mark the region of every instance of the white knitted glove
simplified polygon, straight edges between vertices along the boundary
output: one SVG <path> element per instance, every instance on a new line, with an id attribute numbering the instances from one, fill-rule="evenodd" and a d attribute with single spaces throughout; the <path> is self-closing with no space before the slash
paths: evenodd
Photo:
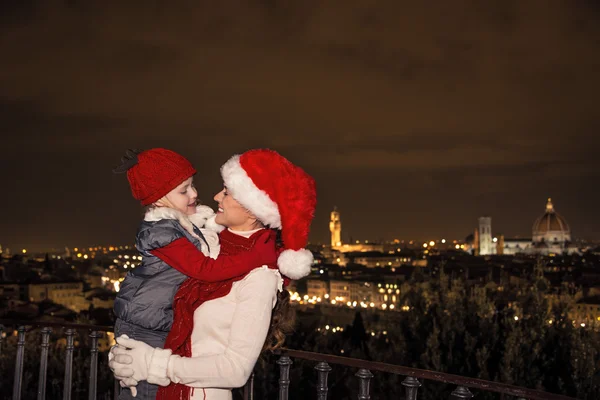
<path id="1" fill-rule="evenodd" d="M 154 348 L 143 342 L 133 339 L 128 338 L 125 334 L 116 339 L 119 346 L 113 346 L 112 351 L 114 358 L 108 363 L 115 376 L 130 377 L 138 381 L 147 380 L 148 372 L 148 366 L 150 362 Z"/>
<path id="2" fill-rule="evenodd" d="M 165 386 L 169 385 L 170 381 L 167 377 L 167 365 L 172 351 L 158 348 L 154 348 L 143 342 L 128 338 L 125 334 L 116 339 L 119 346 L 114 346 L 111 350 L 114 356 L 112 360 L 109 364 L 115 376 L 128 377 L 138 381 L 146 380 L 150 383 Z"/>
<path id="3" fill-rule="evenodd" d="M 116 374 L 111 366 L 112 362 L 115 357 L 113 350 L 114 348 L 120 346 L 117 344 L 111 347 L 108 355 L 109 365 L 115 377 L 119 382 L 119 385 L 124 388 L 129 388 L 131 392 L 133 397 L 136 397 L 137 393 L 137 387 L 138 381 L 132 378 L 133 370 L 126 371 L 122 371 L 122 373 L 129 372 L 126 376 Z"/>
<path id="4" fill-rule="evenodd" d="M 215 211 L 211 207 L 204 205 L 199 205 L 196 207 L 196 211 L 193 215 L 188 215 L 189 220 L 198 228 L 203 228 L 207 220 L 208 219 L 215 216 Z"/>

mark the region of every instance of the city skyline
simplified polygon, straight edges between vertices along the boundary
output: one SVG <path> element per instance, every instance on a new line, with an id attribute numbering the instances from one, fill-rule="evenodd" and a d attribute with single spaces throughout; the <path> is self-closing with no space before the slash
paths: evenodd
<path id="1" fill-rule="evenodd" d="M 345 244 L 370 244 L 398 243 L 403 245 L 407 248 L 419 248 L 424 245 L 433 246 L 439 246 L 451 248 L 456 244 L 463 244 L 473 240 L 473 233 L 479 229 L 476 226 L 473 231 L 469 232 L 462 236 L 454 235 L 442 237 L 431 235 L 426 235 L 422 237 L 381 237 L 375 238 L 353 237 L 350 233 L 346 233 L 336 225 L 338 245 Z M 48 248 L 18 246 L 11 248 L 0 243 L 0 254 L 4 252 L 8 249 L 12 255 L 19 254 L 40 254 L 47 252 L 58 254 L 65 251 L 72 252 L 75 258 L 78 251 L 84 252 L 76 256 L 79 257 L 88 252 L 93 253 L 104 250 L 105 252 L 114 250 L 135 248 L 135 243 L 118 243 L 110 242 L 114 244 L 98 243 L 80 245 L 65 244 L 61 246 Z M 532 235 L 531 231 L 524 235 L 507 236 L 503 231 L 491 230 L 490 241 L 493 236 L 494 247 L 499 238 L 521 240 L 527 238 L 531 239 Z M 311 245 L 319 245 L 328 246 L 333 245 L 333 238 L 329 237 L 324 241 L 314 241 L 308 243 Z M 584 238 L 575 236 L 571 239 L 575 242 L 582 240 L 592 243 L 598 243 L 597 239 Z M 339 223 L 341 219 L 339 211 L 336 206 L 332 211 L 337 213 L 336 221 Z M 536 220 L 536 224 L 541 217 L 546 214 L 540 214 Z M 490 216 L 485 216 L 486 219 L 493 220 Z M 331 223 L 328 230 L 331 236 Z M 550 203 L 551 199 L 546 200 Z"/>
<path id="2" fill-rule="evenodd" d="M 468 1 L 431 7 L 420 4 L 351 5 L 341 2 L 226 4 L 153 5 L 145 7 L 114 2 L 5 2 L 0 5 L 0 88 L 3 188 L 0 245 L 12 248 L 49 248 L 71 243 L 88 246 L 112 243 L 132 243 L 142 210 L 131 197 L 125 177 L 110 173 L 127 148 L 168 147 L 187 156 L 199 170 L 196 181 L 202 203 L 214 206 L 212 196 L 220 190 L 219 166 L 233 154 L 255 147 L 270 147 L 282 153 L 317 179 L 318 205 L 310 241 L 328 243 L 329 212 L 337 205 L 345 227 L 344 239 L 419 238 L 463 239 L 476 228 L 478 216 L 491 215 L 496 233 L 527 238 L 548 197 L 552 197 L 558 210 L 570 222 L 574 238 L 600 239 L 598 146 L 600 125 L 596 99 L 600 89 L 600 8 L 593 2 L 518 2 L 484 3 Z"/>

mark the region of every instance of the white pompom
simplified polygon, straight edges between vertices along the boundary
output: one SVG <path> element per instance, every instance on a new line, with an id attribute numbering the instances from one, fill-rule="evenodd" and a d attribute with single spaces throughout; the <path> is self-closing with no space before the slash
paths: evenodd
<path id="1" fill-rule="evenodd" d="M 278 265 L 281 273 L 291 279 L 296 280 L 307 276 L 311 273 L 311 269 L 313 262 L 313 253 L 306 249 L 294 250 L 288 250 L 283 251 L 278 258 Z"/>

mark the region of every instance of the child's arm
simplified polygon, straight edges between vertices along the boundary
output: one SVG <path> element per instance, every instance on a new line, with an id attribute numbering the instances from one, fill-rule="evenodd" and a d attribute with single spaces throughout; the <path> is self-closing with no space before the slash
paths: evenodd
<path id="1" fill-rule="evenodd" d="M 179 238 L 165 246 L 150 251 L 150 253 L 187 276 L 208 282 L 215 282 L 230 279 L 241 275 L 263 265 L 276 265 L 277 259 L 277 253 L 275 247 L 275 241 L 270 238 L 270 232 L 266 231 L 256 238 L 256 243 L 250 251 L 233 256 L 220 256 L 216 259 L 212 259 L 206 256 L 185 238 Z"/>

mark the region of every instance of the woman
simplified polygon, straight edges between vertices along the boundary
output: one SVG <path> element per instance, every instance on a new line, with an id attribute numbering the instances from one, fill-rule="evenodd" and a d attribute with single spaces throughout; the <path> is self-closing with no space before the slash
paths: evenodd
<path id="1" fill-rule="evenodd" d="M 116 317 L 115 336 L 126 335 L 130 338 L 143 341 L 153 347 L 163 347 L 173 324 L 173 302 L 180 286 L 189 276 L 205 282 L 216 282 L 234 279 L 264 264 L 277 262 L 277 253 L 272 243 L 259 243 L 252 247 L 252 252 L 246 252 L 230 257 L 225 253 L 218 257 L 219 240 L 217 232 L 205 224 L 216 213 L 208 206 L 197 205 L 197 192 L 194 185 L 195 167 L 183 156 L 165 148 L 156 148 L 143 151 L 128 150 L 120 166 L 113 171 L 126 173 L 133 196 L 146 208 L 144 219 L 140 224 L 136 236 L 136 247 L 142 255 L 142 263 L 126 275 L 115 301 L 114 313 Z M 162 255 L 168 253 L 171 258 L 176 258 L 178 249 L 187 248 L 186 256 L 196 255 L 196 262 L 187 262 L 189 269 L 174 269 Z M 155 400 L 159 387 L 144 381 L 135 387 L 138 400 Z M 118 400 L 132 400 L 133 390 L 122 390 Z"/>
<path id="2" fill-rule="evenodd" d="M 279 269 L 273 266 L 258 268 L 237 280 L 233 280 L 219 287 L 190 278 L 181 287 L 174 302 L 175 320 L 164 349 L 153 348 L 141 342 L 122 337 L 117 340 L 120 346 L 111 349 L 113 357 L 110 364 L 116 376 L 128 383 L 144 380 L 164 387 L 159 390 L 158 399 L 206 399 L 210 400 L 231 399 L 231 388 L 240 387 L 246 382 L 267 339 L 267 346 L 279 346 L 282 342 L 281 324 L 286 322 L 284 315 L 288 299 L 286 291 L 282 291 L 283 280 L 280 274 L 292 279 L 299 279 L 309 274 L 313 255 L 305 248 L 316 203 L 315 181 L 301 169 L 272 150 L 251 150 L 226 162 L 221 169 L 225 189 L 215 196 L 218 206 L 215 222 L 227 228 L 220 234 L 221 252 L 238 252 L 250 249 L 266 227 L 281 231 L 282 251 L 277 262 Z M 185 257 L 172 263 L 185 263 Z"/>

